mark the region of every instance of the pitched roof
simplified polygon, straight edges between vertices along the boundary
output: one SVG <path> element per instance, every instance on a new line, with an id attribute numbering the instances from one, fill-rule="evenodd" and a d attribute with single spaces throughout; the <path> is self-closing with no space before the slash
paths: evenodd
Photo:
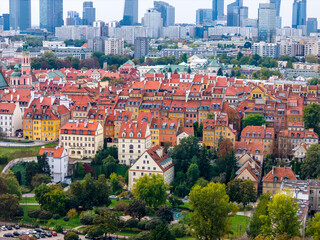
<path id="1" fill-rule="evenodd" d="M 293 172 L 291 168 L 283 167 L 273 167 L 273 169 L 268 173 L 267 174 L 263 179 L 264 182 L 280 182 L 285 179 L 292 180 L 297 180 L 297 179 L 294 172 Z"/>
<path id="2" fill-rule="evenodd" d="M 63 153 L 64 149 L 63 147 L 51 148 L 46 148 L 42 147 L 40 150 L 39 155 L 47 154 L 45 155 L 49 156 L 53 156 L 55 158 L 61 158 Z"/>

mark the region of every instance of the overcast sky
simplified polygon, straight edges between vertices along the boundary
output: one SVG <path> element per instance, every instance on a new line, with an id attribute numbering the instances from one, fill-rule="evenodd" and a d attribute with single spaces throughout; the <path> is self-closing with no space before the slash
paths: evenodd
<path id="1" fill-rule="evenodd" d="M 196 15 L 196 9 L 201 8 L 211 8 L 211 4 L 212 0 L 164 0 L 176 8 L 176 23 L 195 23 Z M 123 14 L 124 0 L 93 0 L 96 10 L 97 20 L 103 20 L 107 22 L 113 20 L 121 20 Z M 292 10 L 292 4 L 294 0 L 282 0 L 281 15 L 283 18 L 283 26 L 291 26 Z M 320 21 L 320 0 L 307 0 L 307 17 L 317 17 Z M 64 0 L 64 20 L 66 17 L 67 11 L 72 10 L 76 10 L 82 14 L 82 4 L 83 0 Z M 267 0 L 244 0 L 244 5 L 249 6 L 249 18 L 257 18 L 259 3 L 264 3 L 269 1 Z M 39 0 L 31 0 L 32 8 L 32 26 L 39 26 Z M 153 0 L 139 0 L 139 22 L 145 11 L 153 6 Z M 9 12 L 9 0 L 0 0 L 0 14 Z M 225 0 L 225 14 L 226 12 L 226 5 L 235 1 L 233 0 Z"/>

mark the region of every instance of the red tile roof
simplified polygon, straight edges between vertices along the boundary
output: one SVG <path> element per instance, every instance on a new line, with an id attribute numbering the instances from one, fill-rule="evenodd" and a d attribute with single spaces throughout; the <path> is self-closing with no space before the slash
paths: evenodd
<path id="1" fill-rule="evenodd" d="M 297 179 L 294 172 L 293 172 L 291 168 L 283 167 L 273 167 L 273 169 L 263 178 L 263 182 L 282 182 L 285 178 L 289 180 L 297 180 Z"/>

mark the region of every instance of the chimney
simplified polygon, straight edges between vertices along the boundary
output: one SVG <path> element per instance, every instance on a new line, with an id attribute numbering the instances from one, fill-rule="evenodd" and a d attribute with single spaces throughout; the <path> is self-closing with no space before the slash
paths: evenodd
<path id="1" fill-rule="evenodd" d="M 19 101 L 20 96 L 21 95 L 17 94 L 17 101 Z"/>
<path id="2" fill-rule="evenodd" d="M 41 96 L 40 99 L 40 105 L 43 101 L 43 96 Z"/>
<path id="3" fill-rule="evenodd" d="M 13 99 L 13 95 L 11 93 L 11 102 Z"/>
<path id="4" fill-rule="evenodd" d="M 273 166 L 272 169 L 272 175 L 274 175 L 275 166 Z"/>

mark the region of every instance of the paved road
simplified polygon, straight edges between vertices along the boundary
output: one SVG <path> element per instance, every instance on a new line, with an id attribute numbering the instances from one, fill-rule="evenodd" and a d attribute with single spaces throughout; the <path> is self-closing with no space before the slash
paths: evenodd
<path id="1" fill-rule="evenodd" d="M 3 231 L 1 229 L 0 232 L 0 237 L 4 237 L 4 234 L 7 233 L 12 233 L 16 231 L 20 233 L 21 231 L 25 231 L 30 230 L 26 228 L 22 228 L 17 230 L 16 229 Z M 57 234 L 57 236 L 49 238 L 50 237 L 42 238 L 41 239 L 45 240 L 43 239 L 48 239 L 55 240 L 64 239 L 64 235 L 62 234 Z M 85 239 L 83 235 L 83 237 L 82 240 L 84 240 Z"/>

